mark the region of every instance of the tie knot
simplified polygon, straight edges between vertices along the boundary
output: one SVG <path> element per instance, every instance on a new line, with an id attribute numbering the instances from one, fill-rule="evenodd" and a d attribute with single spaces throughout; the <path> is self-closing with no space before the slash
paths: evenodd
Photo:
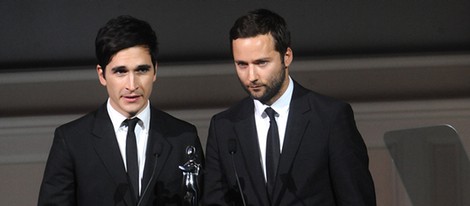
<path id="1" fill-rule="evenodd" d="M 128 126 L 128 130 L 134 130 L 137 123 L 138 123 L 139 119 L 140 118 L 135 118 L 131 119 L 127 119 L 123 122 Z"/>
<path id="2" fill-rule="evenodd" d="M 275 118 L 275 114 L 277 114 L 275 110 L 274 111 L 271 107 L 267 107 L 265 110 L 266 114 L 269 116 L 270 120 L 274 120 Z"/>

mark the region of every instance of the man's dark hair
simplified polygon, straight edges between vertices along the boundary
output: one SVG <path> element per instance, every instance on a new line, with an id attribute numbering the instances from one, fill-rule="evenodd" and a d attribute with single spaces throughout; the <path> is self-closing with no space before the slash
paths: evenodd
<path id="1" fill-rule="evenodd" d="M 148 49 L 150 54 L 153 65 L 155 68 L 158 49 L 158 44 L 156 34 L 149 24 L 146 22 L 127 15 L 123 15 L 110 20 L 99 30 L 95 40 L 95 51 L 98 62 L 99 65 L 105 70 L 106 65 L 110 62 L 112 57 L 121 50 L 136 46 L 141 46 Z"/>
<path id="2" fill-rule="evenodd" d="M 291 42 L 290 33 L 287 27 L 285 20 L 279 15 L 269 10 L 265 9 L 259 9 L 249 12 L 248 14 L 237 19 L 234 24 L 230 31 L 230 46 L 232 49 L 232 41 L 241 38 L 247 38 L 254 37 L 258 35 L 262 35 L 271 34 L 275 42 L 275 50 L 281 54 L 281 59 L 282 61 L 288 47 L 291 47 Z"/>

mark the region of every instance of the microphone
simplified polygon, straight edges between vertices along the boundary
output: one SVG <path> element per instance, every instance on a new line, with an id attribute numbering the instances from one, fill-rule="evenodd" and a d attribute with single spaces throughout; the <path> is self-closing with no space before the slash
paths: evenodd
<path id="1" fill-rule="evenodd" d="M 229 153 L 231 157 L 232 166 L 234 171 L 237 184 L 240 195 L 244 206 L 246 206 L 246 202 L 244 196 L 244 195 L 240 182 L 237 170 L 234 159 L 234 155 L 237 151 L 237 143 L 235 139 L 229 139 L 228 142 L 228 147 Z"/>
<path id="2" fill-rule="evenodd" d="M 141 194 L 137 204 L 137 206 L 141 206 L 142 202 L 144 196 L 148 190 L 150 186 L 150 184 L 153 180 L 154 178 L 157 165 L 158 159 L 159 156 L 162 148 L 161 149 L 161 145 L 157 145 L 157 147 L 154 154 L 155 158 L 154 165 L 151 176 L 145 188 Z"/>

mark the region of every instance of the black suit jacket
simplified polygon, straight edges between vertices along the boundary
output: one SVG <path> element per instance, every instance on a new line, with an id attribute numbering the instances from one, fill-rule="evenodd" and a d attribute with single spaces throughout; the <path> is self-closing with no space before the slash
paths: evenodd
<path id="1" fill-rule="evenodd" d="M 236 168 L 247 204 L 256 206 L 269 205 L 283 205 L 287 206 L 300 205 L 310 206 L 317 205 L 326 206 L 330 205 L 367 206 L 376 204 L 373 181 L 368 168 L 368 159 L 367 150 L 362 138 L 356 127 L 351 105 L 318 94 L 306 89 L 294 81 L 294 89 L 290 107 L 285 136 L 273 198 L 271 202 L 268 198 L 265 186 L 265 181 L 262 167 L 254 117 L 254 104 L 252 98 L 247 98 L 231 108 L 214 116 L 211 121 L 206 151 L 205 195 L 203 199 L 206 205 L 242 205 L 240 194 L 237 188 L 235 173 Z M 233 156 L 235 169 L 232 164 L 230 150 L 237 150 Z M 229 142 L 236 142 L 235 147 Z"/>
<path id="2" fill-rule="evenodd" d="M 111 121 L 104 104 L 98 110 L 57 128 L 47 163 L 40 191 L 38 205 L 81 205 L 86 206 L 137 205 L 136 200 L 132 199 L 124 165 Z M 197 149 L 199 158 L 196 162 L 203 163 L 203 153 L 196 129 L 193 125 L 175 118 L 164 112 L 151 107 L 151 116 L 141 196 L 142 205 L 180 205 L 184 194 L 182 190 L 182 172 L 177 168 L 188 160 L 185 150 L 187 146 L 192 145 Z"/>

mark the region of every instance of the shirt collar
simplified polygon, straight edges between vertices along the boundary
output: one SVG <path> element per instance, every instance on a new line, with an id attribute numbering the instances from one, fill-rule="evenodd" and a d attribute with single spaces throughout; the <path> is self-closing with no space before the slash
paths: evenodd
<path id="1" fill-rule="evenodd" d="M 115 133 L 120 127 L 121 127 L 123 122 L 123 121 L 128 118 L 126 117 L 113 108 L 110 103 L 109 99 L 108 98 L 107 105 L 107 110 L 113 125 Z M 149 125 L 150 119 L 150 103 L 149 100 L 144 110 L 137 114 L 135 117 L 137 117 L 141 120 L 138 124 L 145 130 L 148 130 L 149 127 L 146 125 Z"/>
<path id="2" fill-rule="evenodd" d="M 255 110 L 255 114 L 258 115 L 262 116 L 263 118 L 267 115 L 263 115 L 264 111 L 267 107 L 271 107 L 272 108 L 279 114 L 283 113 L 287 113 L 289 109 L 290 101 L 292 97 L 294 87 L 293 82 L 293 81 L 289 75 L 289 82 L 288 86 L 286 90 L 282 96 L 270 106 L 262 103 L 258 100 L 254 100 Z"/>

